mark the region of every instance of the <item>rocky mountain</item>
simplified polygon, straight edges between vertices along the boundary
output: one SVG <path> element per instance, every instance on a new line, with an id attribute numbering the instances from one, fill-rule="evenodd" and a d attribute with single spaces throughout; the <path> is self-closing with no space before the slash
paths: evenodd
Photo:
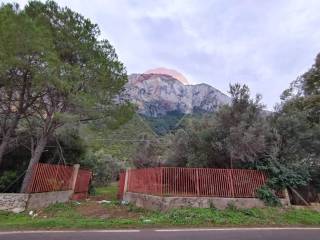
<path id="1" fill-rule="evenodd" d="M 160 67 L 158 68 L 150 69 L 143 73 L 146 74 L 151 74 L 149 73 L 157 74 L 168 75 L 172 77 L 186 85 L 190 84 L 190 83 L 186 77 L 181 73 L 173 69 L 163 68 L 165 67 Z"/>
<path id="2" fill-rule="evenodd" d="M 230 103 L 230 98 L 215 88 L 207 84 L 186 85 L 172 76 L 166 74 L 154 73 L 146 73 L 144 74 L 133 74 L 129 76 L 129 80 L 125 87 L 125 93 L 131 102 L 137 105 L 139 113 L 151 117 L 156 117 L 163 116 L 171 112 L 179 112 L 184 114 L 188 114 L 206 112 L 215 112 L 219 106 Z"/>

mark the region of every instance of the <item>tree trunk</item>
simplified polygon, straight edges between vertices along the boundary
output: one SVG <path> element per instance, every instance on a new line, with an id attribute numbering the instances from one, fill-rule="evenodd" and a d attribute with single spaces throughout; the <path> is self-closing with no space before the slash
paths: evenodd
<path id="1" fill-rule="evenodd" d="M 11 137 L 14 131 L 17 127 L 21 116 L 25 113 L 26 109 L 24 109 L 25 97 L 27 86 L 27 78 L 25 73 L 24 77 L 23 84 L 21 91 L 19 95 L 20 96 L 18 100 L 19 104 L 19 105 L 17 108 L 17 112 L 9 128 L 5 133 L 0 146 L 0 166 L 1 166 L 5 152 L 6 149 L 9 143 Z"/>
<path id="2" fill-rule="evenodd" d="M 2 140 L 0 147 L 0 166 L 2 165 L 3 157 L 5 153 L 5 151 L 9 143 L 10 139 L 9 134 L 5 134 L 5 135 Z"/>
<path id="3" fill-rule="evenodd" d="M 28 168 L 24 177 L 20 192 L 23 193 L 27 192 L 29 184 L 30 184 L 32 176 L 32 172 L 34 168 L 34 167 L 39 161 L 47 143 L 48 137 L 46 136 L 41 136 L 34 151 L 28 166 Z"/>
<path id="4" fill-rule="evenodd" d="M 2 140 L 0 147 L 0 166 L 1 166 L 3 161 L 3 157 L 4 155 L 11 138 L 12 135 L 17 126 L 19 121 L 19 117 L 17 116 L 13 121 L 11 125 L 7 131 L 5 133 Z"/>

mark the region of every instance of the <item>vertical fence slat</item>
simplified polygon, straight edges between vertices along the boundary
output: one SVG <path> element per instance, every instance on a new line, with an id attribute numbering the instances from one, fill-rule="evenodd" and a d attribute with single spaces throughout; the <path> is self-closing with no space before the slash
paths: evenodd
<path id="1" fill-rule="evenodd" d="M 200 196 L 200 191 L 199 187 L 200 183 L 199 180 L 200 182 L 199 177 L 199 170 L 197 167 L 196 172 L 196 180 L 197 192 L 197 196 Z"/>
<path id="2" fill-rule="evenodd" d="M 230 184 L 228 185 L 230 185 L 231 195 L 234 199 L 235 195 L 234 188 L 233 176 L 233 172 L 231 168 L 230 170 L 228 170 Z"/>

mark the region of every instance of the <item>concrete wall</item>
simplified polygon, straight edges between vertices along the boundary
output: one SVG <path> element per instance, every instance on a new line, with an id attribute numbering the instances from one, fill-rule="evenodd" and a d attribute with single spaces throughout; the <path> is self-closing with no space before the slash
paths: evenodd
<path id="1" fill-rule="evenodd" d="M 137 206 L 140 207 L 151 210 L 166 211 L 173 208 L 189 207 L 202 208 L 208 208 L 213 206 L 219 209 L 227 208 L 228 204 L 232 204 L 238 208 L 242 208 L 265 207 L 264 203 L 260 200 L 256 198 L 229 198 L 207 197 L 164 197 L 148 195 L 136 193 L 126 192 L 123 199 L 124 200 Z"/>
<path id="2" fill-rule="evenodd" d="M 25 210 L 29 196 L 29 194 L 10 193 L 2 193 L 4 194 L 0 194 L 0 210 L 6 210 L 11 211 L 17 213 L 22 212 Z"/>
<path id="3" fill-rule="evenodd" d="M 46 207 L 50 205 L 50 204 L 66 202 L 70 199 L 73 193 L 73 191 L 71 190 L 69 191 L 62 191 L 50 192 L 36 193 L 30 194 L 30 196 L 27 205 L 27 209 L 36 209 Z"/>
<path id="4" fill-rule="evenodd" d="M 5 211 L 11 211 L 17 213 L 25 211 L 27 209 L 37 209 L 46 207 L 52 204 L 61 202 L 65 202 L 69 201 L 73 193 L 72 189 L 68 191 L 46 192 L 42 193 L 24 194 L 16 193 L 6 193 L 0 194 L 0 210 Z"/>

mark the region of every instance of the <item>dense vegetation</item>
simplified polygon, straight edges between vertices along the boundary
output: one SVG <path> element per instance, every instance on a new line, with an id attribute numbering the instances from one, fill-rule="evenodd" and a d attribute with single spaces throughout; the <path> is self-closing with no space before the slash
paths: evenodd
<path id="1" fill-rule="evenodd" d="M 30 1 L 24 9 L 19 9 L 18 5 L 8 4 L 0 6 L 0 131 L 1 135 L 0 156 L 0 161 L 4 182 L 13 175 L 9 172 L 5 172 L 6 169 L 13 169 L 25 176 L 20 190 L 24 192 L 30 179 L 33 166 L 47 157 L 53 161 L 58 157 L 60 161 L 74 162 L 86 152 L 81 148 L 87 144 L 81 138 L 79 131 L 83 129 L 115 128 L 120 124 L 125 122 L 132 111 L 130 105 L 116 99 L 127 80 L 127 76 L 124 66 L 118 59 L 114 49 L 107 40 L 99 40 L 100 31 L 97 25 L 92 23 L 79 14 L 67 8 L 62 8 L 52 1 L 44 3 L 37 1 Z M 88 157 L 92 159 L 88 165 L 97 165 L 99 156 L 106 162 L 107 157 L 90 152 Z M 13 158 L 16 153 L 23 155 L 23 159 Z M 101 169 L 100 165 L 95 168 Z"/>
<path id="2" fill-rule="evenodd" d="M 166 115 L 155 117 L 143 116 L 143 118 L 150 126 L 155 133 L 162 136 L 168 134 L 168 133 L 173 131 L 180 127 L 180 124 L 187 115 L 179 111 L 173 111 L 166 113 Z"/>

